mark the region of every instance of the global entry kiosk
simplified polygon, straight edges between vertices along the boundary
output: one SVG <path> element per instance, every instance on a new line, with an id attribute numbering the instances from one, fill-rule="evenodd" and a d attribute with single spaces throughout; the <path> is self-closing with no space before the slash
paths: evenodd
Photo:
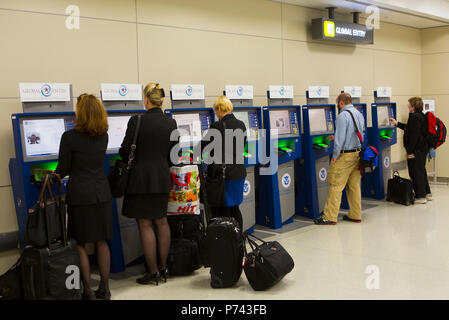
<path id="1" fill-rule="evenodd" d="M 240 207 L 242 212 L 245 231 L 253 232 L 256 224 L 275 230 L 294 221 L 295 215 L 315 219 L 323 213 L 327 192 L 327 179 L 333 144 L 330 138 L 335 132 L 335 122 L 338 111 L 335 105 L 329 103 L 329 87 L 310 87 L 306 93 L 307 104 L 302 106 L 293 104 L 293 86 L 271 86 L 267 92 L 267 105 L 261 107 L 253 105 L 253 86 L 226 86 L 224 92 L 234 105 L 234 115 L 246 124 L 247 130 L 247 140 L 243 157 L 247 168 L 247 176 L 243 188 L 244 200 Z M 20 237 L 22 247 L 28 212 L 38 198 L 43 177 L 57 167 L 60 138 L 64 132 L 73 128 L 75 119 L 71 84 L 20 83 L 23 113 L 11 115 L 16 157 L 10 159 L 9 166 Z M 371 108 L 372 125 L 363 134 L 365 141 L 379 150 L 379 166 L 362 181 L 362 195 L 367 198 L 384 199 L 386 191 L 386 181 L 391 175 L 391 146 L 397 143 L 397 129 L 389 123 L 389 117 L 396 117 L 396 104 L 390 101 L 391 88 L 377 88 Z M 184 154 L 189 154 L 194 146 L 199 143 L 215 120 L 213 109 L 206 105 L 203 85 L 171 85 L 171 108 L 166 109 L 165 113 L 176 120 L 181 131 L 180 144 Z M 131 116 L 144 113 L 142 98 L 142 86 L 135 84 L 102 84 L 100 94 L 108 114 L 109 140 L 104 166 L 107 174 L 111 166 L 119 157 L 118 152 Z M 112 259 L 111 272 L 120 272 L 140 258 L 142 254 L 136 222 L 121 215 L 122 199 L 114 199 L 114 235 L 110 242 Z M 364 116 L 367 123 L 367 106 L 360 103 L 361 87 L 349 87 L 344 90 L 353 96 L 354 105 Z M 341 207 L 347 207 L 344 195 Z M 64 177 L 64 188 L 69 178 Z M 193 159 L 197 164 L 202 159 Z M 50 90 L 54 95 L 46 96 Z"/>

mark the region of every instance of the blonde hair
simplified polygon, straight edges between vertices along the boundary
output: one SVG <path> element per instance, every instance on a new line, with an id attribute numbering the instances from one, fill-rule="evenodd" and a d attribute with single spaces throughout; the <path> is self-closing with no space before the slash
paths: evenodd
<path id="1" fill-rule="evenodd" d="M 101 136 L 107 133 L 108 127 L 107 114 L 103 104 L 98 98 L 91 94 L 83 94 L 78 97 L 76 106 L 75 127 L 75 131 L 90 136 L 90 137 Z"/>
<path id="2" fill-rule="evenodd" d="M 214 103 L 213 108 L 216 112 L 218 110 L 222 113 L 227 113 L 232 112 L 234 107 L 233 106 L 232 102 L 224 95 L 221 95 L 216 99 Z"/>
<path id="3" fill-rule="evenodd" d="M 151 103 L 155 106 L 161 107 L 163 105 L 164 97 L 165 96 L 163 88 L 158 84 L 160 83 L 150 83 L 145 86 L 145 87 L 143 92 L 145 97 L 147 97 Z"/>

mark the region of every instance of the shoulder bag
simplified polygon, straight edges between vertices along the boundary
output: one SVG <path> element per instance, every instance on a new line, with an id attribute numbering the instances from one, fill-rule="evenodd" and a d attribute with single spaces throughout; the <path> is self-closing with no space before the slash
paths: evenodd
<path id="1" fill-rule="evenodd" d="M 129 174 L 135 156 L 136 144 L 140 128 L 141 120 L 141 115 L 139 115 L 137 119 L 137 124 L 132 143 L 131 147 L 131 151 L 127 163 L 120 160 L 117 160 L 114 164 L 108 177 L 112 195 L 113 197 L 118 198 L 124 196 L 127 187 Z"/>

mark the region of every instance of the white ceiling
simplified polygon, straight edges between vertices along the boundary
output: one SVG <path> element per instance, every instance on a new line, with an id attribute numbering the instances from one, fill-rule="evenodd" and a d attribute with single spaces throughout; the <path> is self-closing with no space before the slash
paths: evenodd
<path id="1" fill-rule="evenodd" d="M 370 0 L 271 0 L 273 1 L 292 4 L 305 7 L 325 10 L 326 7 L 337 7 L 336 11 L 336 15 L 341 14 L 349 14 L 350 12 L 357 11 L 361 12 L 361 18 L 366 17 L 365 10 L 367 6 L 374 5 L 380 8 L 380 20 L 386 22 L 418 28 L 428 28 L 449 25 L 449 0 L 378 0 L 374 1 Z"/>

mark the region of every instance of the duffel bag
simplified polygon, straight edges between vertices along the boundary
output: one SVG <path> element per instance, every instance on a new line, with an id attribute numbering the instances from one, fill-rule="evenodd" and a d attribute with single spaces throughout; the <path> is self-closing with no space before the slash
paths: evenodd
<path id="1" fill-rule="evenodd" d="M 275 241 L 270 242 L 266 242 L 250 234 L 246 234 L 246 238 L 253 252 L 247 253 L 246 250 L 246 246 L 244 246 L 246 255 L 243 268 L 246 276 L 252 288 L 257 291 L 267 290 L 276 284 L 290 272 L 291 272 L 294 267 L 294 262 L 292 258 L 279 242 Z M 259 245 L 253 239 L 259 240 L 263 244 Z"/>

